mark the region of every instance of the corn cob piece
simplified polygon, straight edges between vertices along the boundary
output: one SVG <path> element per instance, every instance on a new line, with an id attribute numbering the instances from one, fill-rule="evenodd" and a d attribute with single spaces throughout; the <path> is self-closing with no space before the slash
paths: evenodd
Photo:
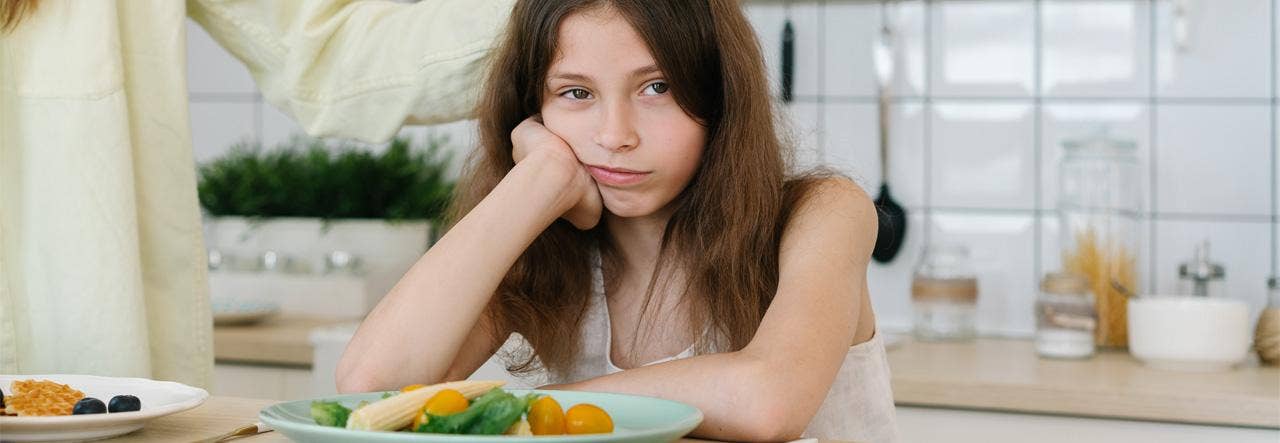
<path id="1" fill-rule="evenodd" d="M 427 400 L 443 389 L 453 389 L 458 391 L 469 400 L 477 397 L 495 388 L 500 387 L 506 383 L 502 381 L 473 381 L 467 380 L 436 384 L 405 392 L 378 401 L 352 412 L 346 424 L 346 429 L 385 431 L 393 431 L 401 429 L 410 424 Z"/>
<path id="2" fill-rule="evenodd" d="M 531 426 L 527 420 L 523 418 L 521 419 L 512 424 L 512 426 L 503 435 L 524 436 L 533 436 Z"/>

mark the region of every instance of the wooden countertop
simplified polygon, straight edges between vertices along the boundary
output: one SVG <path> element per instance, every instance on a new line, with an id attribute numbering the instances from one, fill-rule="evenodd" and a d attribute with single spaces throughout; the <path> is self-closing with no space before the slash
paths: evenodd
<path id="1" fill-rule="evenodd" d="M 258 411 L 276 402 L 268 400 L 213 396 L 209 398 L 205 403 L 194 409 L 154 420 L 138 431 L 119 437 L 102 441 L 117 443 L 167 443 L 177 441 L 194 441 L 219 436 L 243 426 L 252 424 L 258 420 Z M 272 431 L 256 435 L 228 441 L 254 443 L 285 442 L 291 441 L 279 432 Z M 687 439 L 678 440 L 682 442 L 706 442 L 709 440 Z M 823 442 L 838 443 L 829 440 Z"/>
<path id="2" fill-rule="evenodd" d="M 1172 372 L 1148 368 L 1123 351 L 1103 352 L 1088 360 L 1054 360 L 1037 358 L 1032 341 L 1008 339 L 980 339 L 965 343 L 929 343 L 907 340 L 888 351 L 895 401 L 899 405 L 963 408 L 1191 423 L 1280 428 L 1280 368 L 1250 365 L 1227 372 L 1205 373 Z"/>
<path id="3" fill-rule="evenodd" d="M 311 367 L 313 359 L 313 347 L 309 340 L 310 331 L 314 328 L 358 321 L 359 319 L 316 318 L 302 317 L 275 317 L 256 324 L 236 326 L 214 326 L 214 359 L 220 362 L 252 363 L 285 366 Z"/>
<path id="4" fill-rule="evenodd" d="M 1108 351 L 1087 360 L 1054 360 L 1038 358 L 1031 341 L 1016 339 L 980 339 L 965 343 L 927 343 L 908 339 L 888 351 L 895 402 L 902 405 L 974 409 L 1222 425 L 1280 428 L 1280 368 L 1251 365 L 1227 372 L 1193 373 L 1163 371 L 1146 367 L 1125 352 Z M 214 327 L 215 357 L 220 362 L 240 362 L 305 367 L 311 366 L 312 348 L 307 336 L 312 328 L 350 322 L 354 320 L 280 317 L 254 326 Z"/>

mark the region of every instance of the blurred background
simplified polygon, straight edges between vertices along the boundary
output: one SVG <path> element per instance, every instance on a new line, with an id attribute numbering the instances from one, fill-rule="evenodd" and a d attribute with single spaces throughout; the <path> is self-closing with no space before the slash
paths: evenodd
<path id="1" fill-rule="evenodd" d="M 874 197 L 886 182 L 907 221 L 897 255 L 871 266 L 868 278 L 879 327 L 895 343 L 890 355 L 904 438 L 926 440 L 945 435 L 946 426 L 1004 425 L 976 438 L 993 442 L 1010 429 L 1074 429 L 1076 440 L 1096 435 L 1169 441 L 1280 441 L 1280 373 L 1261 365 L 1254 352 L 1194 366 L 1198 350 L 1142 348 L 1146 356 L 1129 355 L 1139 337 L 1235 349 L 1238 336 L 1218 337 L 1219 331 L 1248 331 L 1248 346 L 1261 347 L 1270 277 L 1280 274 L 1277 79 L 1279 9 L 1275 0 L 1114 0 L 868 1 L 744 1 L 764 50 L 774 92 L 802 166 L 828 165 L 850 175 Z M 347 175 L 354 182 L 380 162 L 403 162 L 421 170 L 410 182 L 432 193 L 446 189 L 475 140 L 472 122 L 403 129 L 401 148 L 294 137 L 302 129 L 262 99 L 246 70 L 193 23 L 188 23 L 191 121 L 201 180 L 215 309 L 219 366 L 215 394 L 299 399 L 332 390 L 332 365 L 354 326 L 345 320 L 361 318 L 432 240 L 433 202 L 408 212 L 285 209 L 267 204 L 210 203 L 215 195 L 242 199 L 217 174 L 263 173 L 281 190 L 292 187 L 286 174 L 271 173 L 303 158 L 271 158 L 272 153 L 316 145 L 333 156 L 324 168 L 372 168 Z M 1143 301 L 1185 296 L 1232 302 L 1220 321 L 1215 307 L 1153 307 L 1158 324 L 1133 318 L 1124 292 Z M 1061 361 L 1054 350 L 1054 314 L 1084 305 L 1086 323 L 1058 322 L 1088 337 L 1088 354 L 1076 347 Z M 1016 384 L 1001 400 L 973 397 L 1000 387 L 1001 380 Z M 1200 327 L 1181 320 L 1187 315 L 1219 321 Z M 392 156 L 397 148 L 426 155 Z M 1014 415 L 973 409 L 1050 415 Z M 888 119 L 878 121 L 883 99 Z M 1096 397 L 1071 397 L 1094 389 Z"/>

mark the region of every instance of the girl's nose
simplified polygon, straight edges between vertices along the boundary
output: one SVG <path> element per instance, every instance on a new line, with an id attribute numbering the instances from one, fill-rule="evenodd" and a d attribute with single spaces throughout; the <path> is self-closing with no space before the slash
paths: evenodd
<path id="1" fill-rule="evenodd" d="M 628 103 L 615 103 L 606 106 L 602 121 L 593 141 L 598 145 L 612 151 L 621 152 L 635 148 L 639 142 L 633 121 L 633 114 Z"/>

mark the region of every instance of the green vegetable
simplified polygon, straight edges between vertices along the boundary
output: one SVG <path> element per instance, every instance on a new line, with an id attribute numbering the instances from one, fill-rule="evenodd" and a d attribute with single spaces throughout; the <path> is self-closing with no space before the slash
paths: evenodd
<path id="1" fill-rule="evenodd" d="M 345 427 L 349 414 L 350 416 L 351 410 L 336 402 L 313 401 L 311 405 L 311 415 L 317 424 L 324 426 Z"/>
<path id="2" fill-rule="evenodd" d="M 465 411 L 454 414 L 440 416 L 429 414 L 427 423 L 419 426 L 416 432 L 476 435 L 495 435 L 503 433 L 526 413 L 530 404 L 537 398 L 533 394 L 517 397 L 500 389 L 494 389 L 475 399 Z"/>

